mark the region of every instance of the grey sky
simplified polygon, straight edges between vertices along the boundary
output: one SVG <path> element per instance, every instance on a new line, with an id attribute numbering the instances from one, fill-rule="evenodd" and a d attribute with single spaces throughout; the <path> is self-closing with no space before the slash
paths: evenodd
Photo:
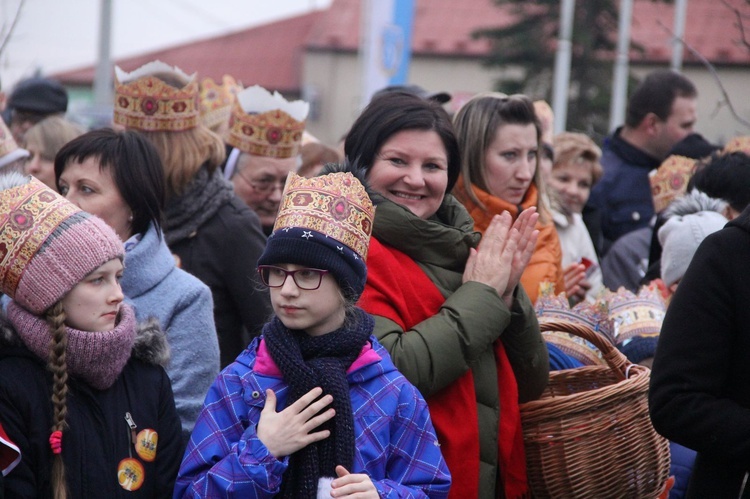
<path id="1" fill-rule="evenodd" d="M 329 7 L 331 0 L 121 0 L 113 0 L 112 58 L 132 55 L 193 40 L 233 31 L 294 15 L 311 9 Z M 25 0 L 18 25 L 0 58 L 0 77 L 4 90 L 10 89 L 16 81 L 39 70 L 46 74 L 93 64 L 97 53 L 98 27 L 100 0 Z M 21 0 L 0 0 L 0 32 L 5 32 Z"/>

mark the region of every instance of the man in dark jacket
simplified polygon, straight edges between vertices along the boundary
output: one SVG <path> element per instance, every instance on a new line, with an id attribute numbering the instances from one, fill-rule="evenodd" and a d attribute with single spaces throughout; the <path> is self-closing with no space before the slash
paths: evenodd
<path id="1" fill-rule="evenodd" d="M 628 102 L 625 124 L 604 141 L 601 162 L 605 174 L 593 188 L 588 203 L 601 211 L 605 253 L 611 243 L 624 234 L 639 228 L 647 227 L 654 211 L 648 177 L 648 173 L 659 165 L 674 145 L 692 132 L 696 119 L 697 92 L 695 86 L 685 77 L 669 69 L 651 72 L 635 90 Z"/>
<path id="2" fill-rule="evenodd" d="M 750 213 L 750 207 L 723 229 L 708 236 L 699 247 L 678 287 L 666 314 L 654 359 L 649 397 L 650 412 L 654 428 L 665 437 L 698 452 L 687 497 L 750 497 L 750 391 L 747 384 L 750 379 L 750 309 L 747 305 L 750 294 Z"/>

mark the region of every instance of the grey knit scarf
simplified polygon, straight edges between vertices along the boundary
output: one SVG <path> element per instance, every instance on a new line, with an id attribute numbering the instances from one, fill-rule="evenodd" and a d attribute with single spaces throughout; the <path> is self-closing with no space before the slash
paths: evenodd
<path id="1" fill-rule="evenodd" d="M 232 184 L 223 178 L 221 171 L 217 169 L 210 175 L 207 166 L 203 165 L 181 195 L 168 200 L 165 212 L 166 222 L 163 227 L 167 244 L 171 245 L 189 237 L 201 226 L 216 213 L 218 209 L 234 196 Z"/>

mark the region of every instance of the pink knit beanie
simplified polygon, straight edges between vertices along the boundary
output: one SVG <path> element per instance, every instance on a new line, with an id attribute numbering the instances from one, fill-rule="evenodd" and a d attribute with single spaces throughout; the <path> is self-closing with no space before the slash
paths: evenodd
<path id="1" fill-rule="evenodd" d="M 0 289 L 27 310 L 38 316 L 61 299 L 88 274 L 104 263 L 115 258 L 122 258 L 124 252 L 122 242 L 115 233 L 105 222 L 81 210 L 34 178 L 17 174 L 10 174 L 0 177 Z"/>

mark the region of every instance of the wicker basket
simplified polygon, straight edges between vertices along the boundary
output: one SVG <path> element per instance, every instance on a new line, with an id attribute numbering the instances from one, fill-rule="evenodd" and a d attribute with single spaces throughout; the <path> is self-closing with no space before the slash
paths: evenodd
<path id="1" fill-rule="evenodd" d="M 582 337 L 594 344 L 602 353 L 609 366 L 591 366 L 551 372 L 548 386 L 540 399 L 520 406 L 526 454 L 529 486 L 534 497 L 566 498 L 657 498 L 669 475 L 670 458 L 668 441 L 656 433 L 651 424 L 648 413 L 647 396 L 650 372 L 646 367 L 632 364 L 605 338 L 586 326 L 561 321 L 541 324 L 542 331 L 563 331 Z"/>

